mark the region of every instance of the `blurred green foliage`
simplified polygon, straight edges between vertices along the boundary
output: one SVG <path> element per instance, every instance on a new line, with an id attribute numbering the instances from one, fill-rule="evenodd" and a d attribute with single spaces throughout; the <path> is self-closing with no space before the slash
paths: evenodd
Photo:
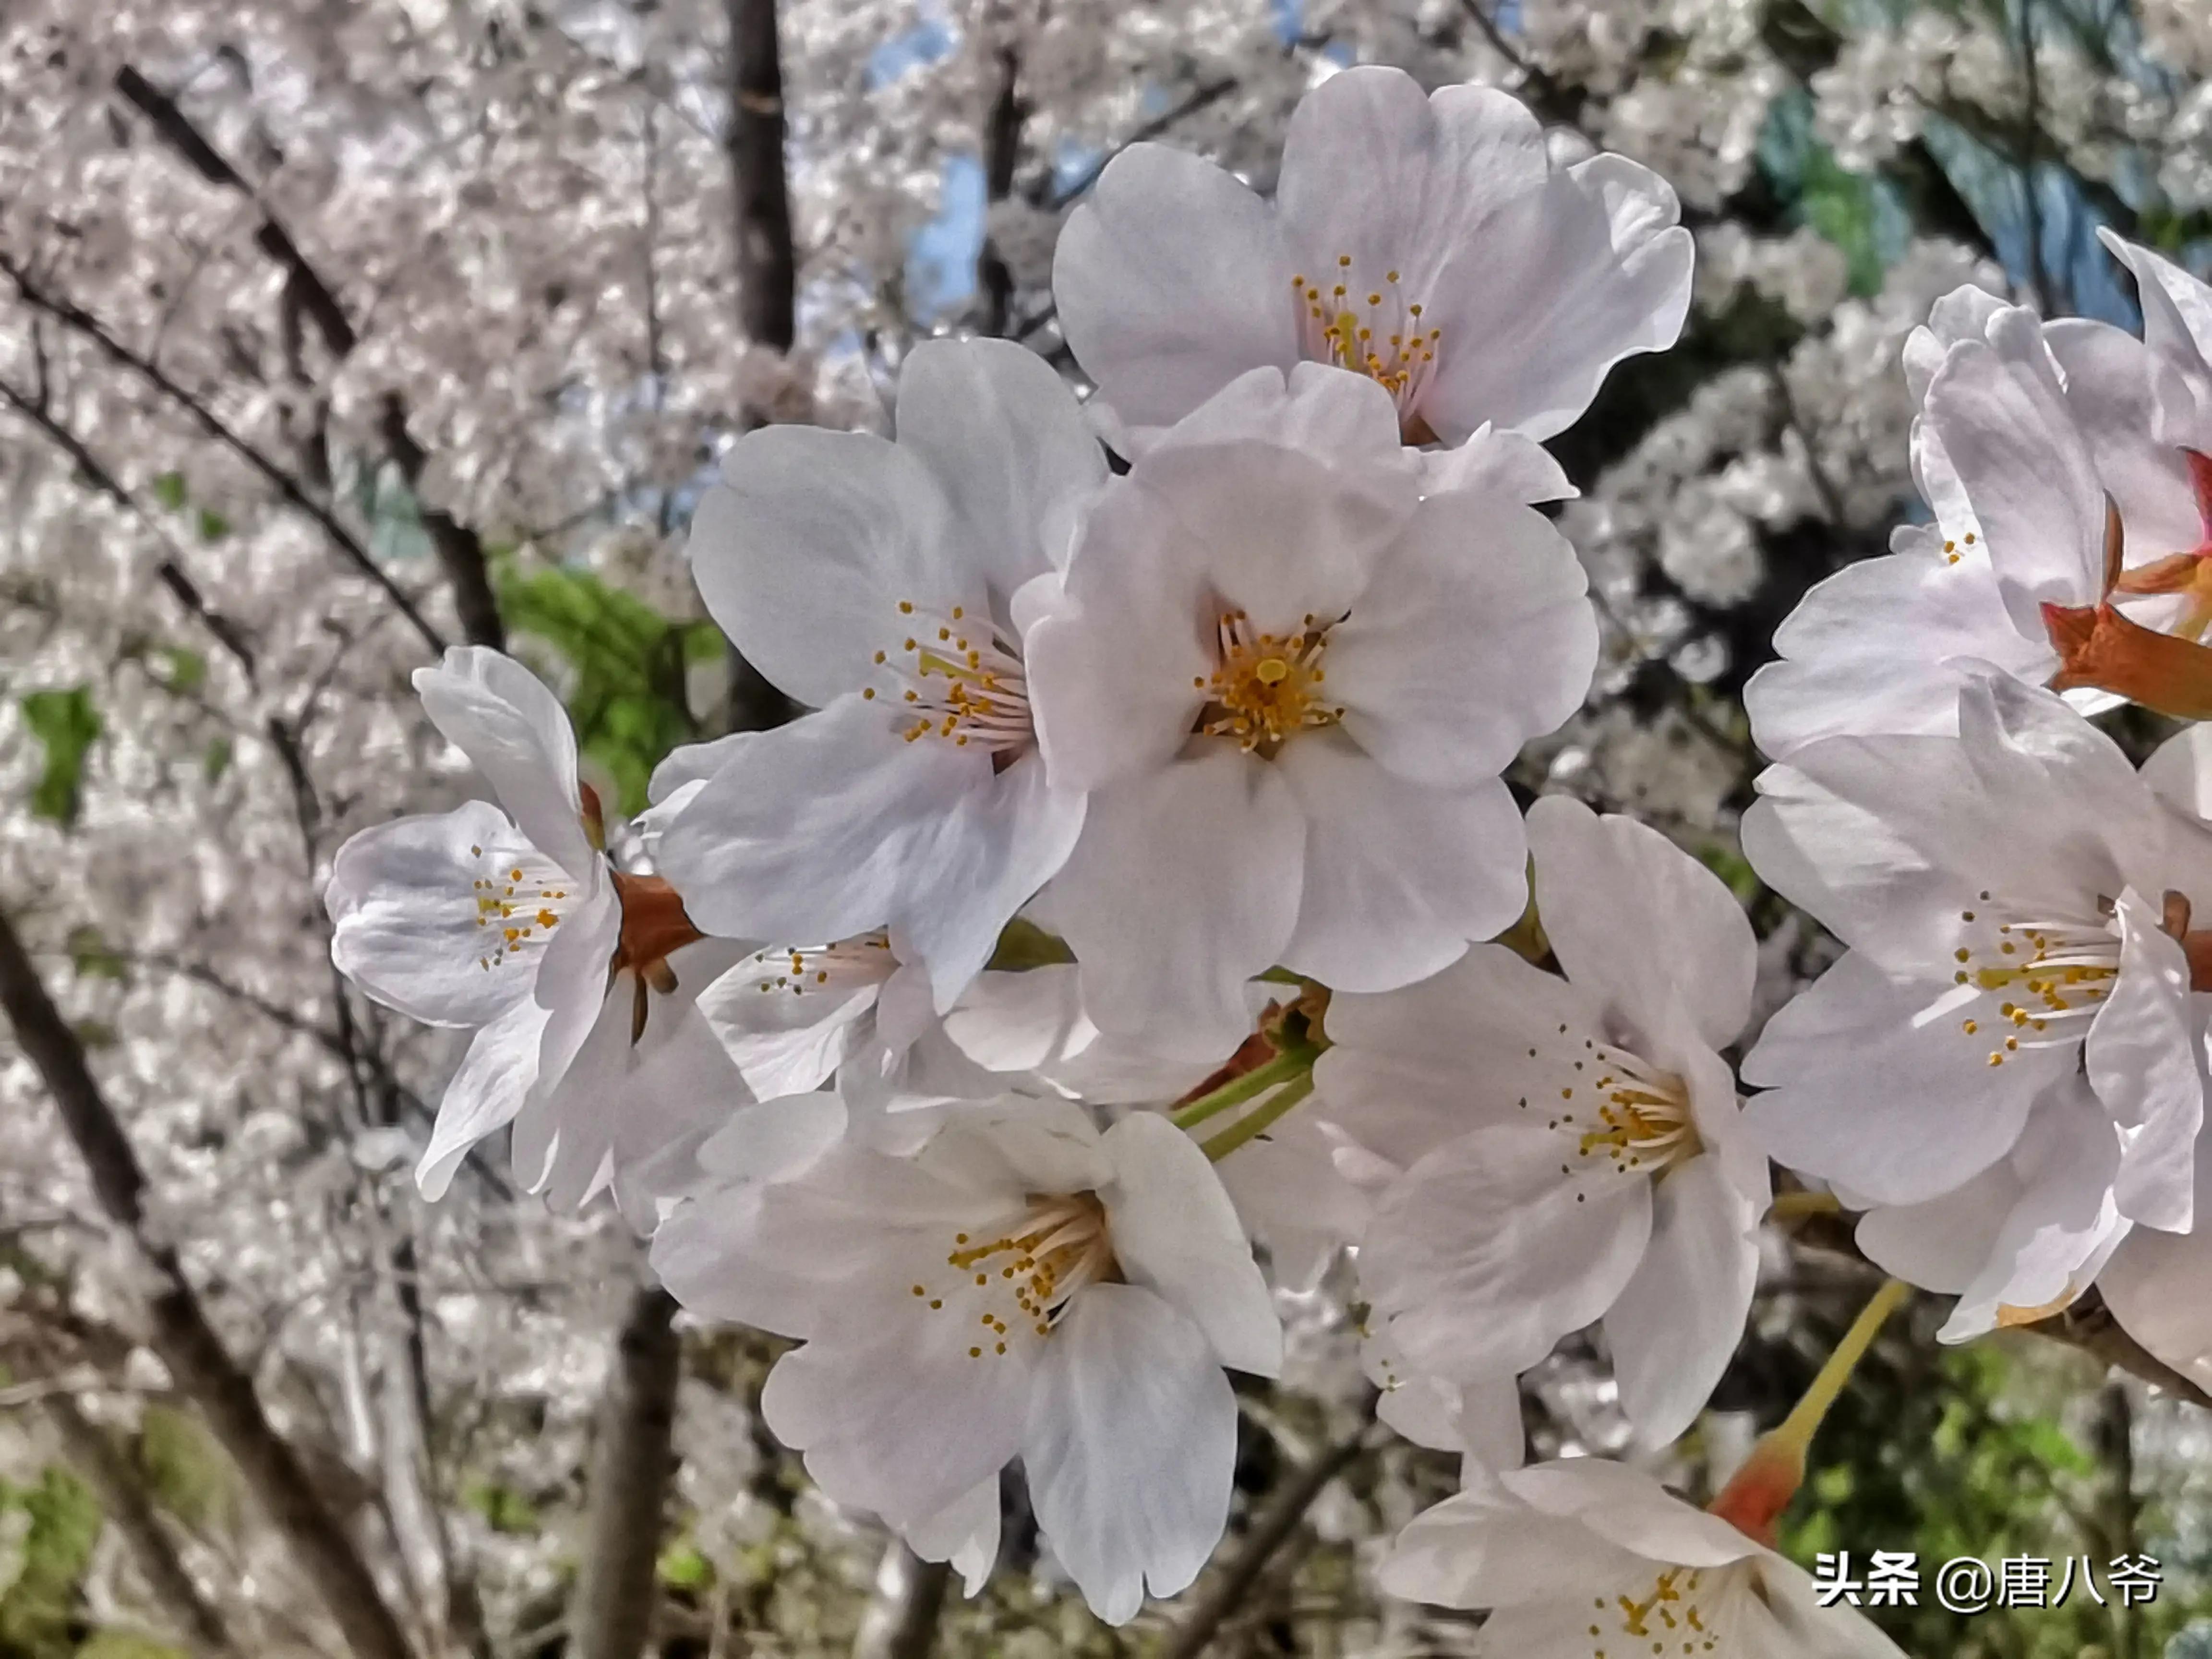
<path id="1" fill-rule="evenodd" d="M 31 692 L 21 699 L 25 722 L 44 750 L 44 769 L 31 796 L 31 811 L 37 816 L 66 825 L 73 824 L 79 811 L 82 771 L 88 753 L 105 729 L 88 684 L 68 689 Z"/>

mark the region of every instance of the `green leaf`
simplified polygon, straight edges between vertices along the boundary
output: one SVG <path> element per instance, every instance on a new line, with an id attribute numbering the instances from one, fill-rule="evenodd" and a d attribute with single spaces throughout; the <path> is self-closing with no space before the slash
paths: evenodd
<path id="1" fill-rule="evenodd" d="M 615 780 L 621 811 L 632 815 L 644 809 L 650 773 L 672 748 L 698 735 L 685 701 L 685 667 L 701 647 L 700 624 L 672 623 L 629 594 L 609 586 L 586 573 L 556 568 L 523 575 L 508 571 L 497 584 L 501 611 L 512 631 L 533 635 L 555 649 L 576 673 L 568 703 L 581 751 L 603 765 Z"/>
<path id="2" fill-rule="evenodd" d="M 220 780 L 230 765 L 234 754 L 234 743 L 227 734 L 218 734 L 209 741 L 203 756 L 203 770 L 207 781 L 211 784 Z"/>
<path id="3" fill-rule="evenodd" d="M 33 1486 L 21 1488 L 0 1486 L 0 1516 L 21 1516 L 21 1566 L 0 1599 L 0 1654 L 59 1657 L 73 1650 L 69 1632 L 101 1522 L 101 1510 L 88 1488 L 64 1468 L 48 1467 Z"/>
<path id="4" fill-rule="evenodd" d="M 66 825 L 75 823 L 80 806 L 80 787 L 86 753 L 102 733 L 102 724 L 87 684 L 64 690 L 47 690 L 27 694 L 21 702 L 26 723 L 45 749 L 45 768 L 31 797 L 31 809 L 34 814 Z"/>
<path id="5" fill-rule="evenodd" d="M 172 471 L 162 473 L 154 480 L 152 489 L 156 499 L 167 510 L 176 511 L 182 507 L 187 498 L 185 481 L 181 472 Z"/>
<path id="6" fill-rule="evenodd" d="M 70 929 L 66 942 L 78 977 L 125 981 L 128 977 L 128 962 L 108 945 L 98 927 L 87 923 Z"/>
<path id="7" fill-rule="evenodd" d="M 533 1535 L 540 1530 L 540 1520 L 533 1504 L 525 1494 L 501 1483 L 480 1480 L 467 1486 L 460 1495 L 463 1504 L 479 1513 L 495 1531 L 511 1535 Z"/>
<path id="8" fill-rule="evenodd" d="M 661 1554 L 657 1565 L 658 1577 L 664 1585 L 678 1589 L 701 1589 L 710 1584 L 715 1575 L 711 1564 L 689 1540 L 679 1540 Z"/>
<path id="9" fill-rule="evenodd" d="M 196 520 L 197 531 L 202 541 L 212 544 L 223 538 L 229 532 L 230 526 L 226 517 L 213 509 L 203 507 L 198 513 Z"/>
<path id="10" fill-rule="evenodd" d="M 207 659 L 200 653 L 183 647 L 157 647 L 154 652 L 165 666 L 166 672 L 161 677 L 164 684 L 172 690 L 180 693 L 196 692 L 205 684 L 208 672 Z"/>
<path id="11" fill-rule="evenodd" d="M 149 1404 L 143 1413 L 137 1450 L 150 1493 L 164 1509 L 201 1533 L 235 1532 L 240 1516 L 242 1495 L 236 1470 L 197 1416 L 156 1404 Z"/>

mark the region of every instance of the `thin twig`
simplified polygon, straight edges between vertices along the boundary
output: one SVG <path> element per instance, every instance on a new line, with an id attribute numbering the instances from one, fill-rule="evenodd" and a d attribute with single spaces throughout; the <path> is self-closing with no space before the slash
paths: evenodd
<path id="1" fill-rule="evenodd" d="M 123 343 L 99 319 L 69 301 L 46 289 L 21 263 L 0 251 L 0 274 L 7 275 L 27 305 L 62 324 L 161 392 L 211 437 L 240 458 L 276 489 L 282 499 L 321 528 L 344 559 L 382 592 L 434 651 L 443 653 L 445 637 L 422 615 L 410 598 L 376 562 L 365 545 L 325 506 L 313 498 L 299 481 L 150 360 Z"/>
<path id="2" fill-rule="evenodd" d="M 1277 1493 L 1249 1528 L 1239 1552 L 1224 1567 L 1218 1577 L 1197 1599 L 1159 1651 L 1157 1659 L 1197 1659 L 1241 1605 L 1278 1551 L 1291 1540 L 1322 1492 L 1374 1444 L 1381 1431 L 1370 1421 L 1337 1445 L 1310 1458 Z"/>

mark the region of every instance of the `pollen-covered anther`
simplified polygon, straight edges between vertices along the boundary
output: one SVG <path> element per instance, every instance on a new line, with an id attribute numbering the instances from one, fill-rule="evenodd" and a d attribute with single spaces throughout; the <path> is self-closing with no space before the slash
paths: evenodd
<path id="1" fill-rule="evenodd" d="M 778 953 L 786 958 L 787 971 L 763 976 L 755 982 L 757 994 L 788 993 L 796 995 L 851 990 L 857 984 L 873 983 L 885 978 L 895 965 L 887 933 L 879 930 L 825 945 L 789 946 Z"/>
<path id="2" fill-rule="evenodd" d="M 556 882 L 532 882 L 524 868 L 510 865 L 471 880 L 470 899 L 476 927 L 485 931 L 488 950 L 478 957 L 480 969 L 489 972 L 531 945 L 542 945 L 560 921 L 569 891 Z M 483 858 L 482 847 L 471 847 L 471 857 Z"/>
<path id="3" fill-rule="evenodd" d="M 1327 701 L 1322 688 L 1327 676 L 1322 664 L 1328 628 L 1309 615 L 1299 630 L 1281 635 L 1255 629 L 1243 611 L 1229 611 L 1217 623 L 1217 669 L 1197 684 L 1207 696 L 1195 729 L 1205 735 L 1233 738 L 1243 750 L 1272 758 L 1286 739 L 1299 731 L 1336 724 L 1345 709 Z"/>
<path id="4" fill-rule="evenodd" d="M 1401 272 L 1393 269 L 1361 283 L 1349 255 L 1340 255 L 1334 280 L 1325 288 L 1299 274 L 1291 280 L 1303 356 L 1367 375 L 1390 393 L 1405 426 L 1419 420 L 1416 406 L 1432 374 L 1444 330 L 1425 321 L 1424 304 L 1407 301 L 1401 288 Z"/>
<path id="5" fill-rule="evenodd" d="M 1007 1354 L 1011 1338 L 1049 1336 L 1068 1300 L 1085 1286 L 1120 1278 L 1103 1206 L 1093 1193 L 1032 1194 L 1023 1212 L 995 1233 L 957 1234 L 943 1262 L 951 1272 L 951 1306 L 984 1333 L 985 1345 L 969 1348 L 971 1358 Z M 913 1288 L 932 1310 L 944 1310 L 948 1303 L 926 1283 Z"/>
<path id="6" fill-rule="evenodd" d="M 965 605 L 955 605 L 940 617 L 908 599 L 899 602 L 898 646 L 872 653 L 882 683 L 863 687 L 861 696 L 871 702 L 889 695 L 914 717 L 901 731 L 908 743 L 931 738 L 988 752 L 1001 770 L 1036 741 L 1024 666 L 1018 642 L 986 615 L 973 615 Z"/>
<path id="7" fill-rule="evenodd" d="M 1985 1066 L 2001 1066 L 2022 1048 L 2077 1042 L 2080 1031 L 2065 1030 L 2036 1042 L 2053 1022 L 2091 1018 L 2110 994 L 2119 973 L 2120 938 L 2104 923 L 2027 919 L 1999 920 L 1984 908 L 1966 908 L 1958 913 L 1969 940 L 1954 951 L 1953 988 L 1940 1005 L 1966 1038 L 1979 1038 L 1984 1020 L 1994 1020 L 2008 1034 L 1986 1049 Z"/>
<path id="8" fill-rule="evenodd" d="M 1609 1045 L 1590 1044 L 1589 1052 L 1599 1070 L 1591 1085 L 1597 1103 L 1595 1126 L 1577 1128 L 1573 1113 L 1563 1113 L 1551 1126 L 1572 1137 L 1577 1152 L 1583 1159 L 1603 1156 L 1621 1173 L 1655 1178 L 1703 1150 L 1686 1086 L 1674 1075 L 1659 1072 L 1633 1054 Z M 1562 1091 L 1563 1101 L 1577 1098 L 1571 1087 Z"/>

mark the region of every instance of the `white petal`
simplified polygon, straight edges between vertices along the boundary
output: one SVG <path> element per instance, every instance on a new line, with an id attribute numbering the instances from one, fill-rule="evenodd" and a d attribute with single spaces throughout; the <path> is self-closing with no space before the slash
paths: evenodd
<path id="1" fill-rule="evenodd" d="M 811 1342 L 778 1360 L 762 1394 L 762 1415 L 781 1443 L 805 1452 L 807 1472 L 833 1501 L 872 1510 L 899 1531 L 939 1516 L 1003 1467 L 1019 1450 L 1032 1371 L 1023 1350 L 971 1357 L 973 1320 L 956 1323 L 948 1307 L 938 1318 L 882 1319 L 872 1333 L 854 1328 L 834 1346 Z"/>
<path id="2" fill-rule="evenodd" d="M 1344 730 L 1401 775 L 1425 784 L 1464 784 L 1502 772 L 1528 738 L 1553 731 L 1583 703 L 1595 667 L 1598 637 L 1583 572 L 1571 549 L 1540 513 L 1508 498 L 1453 493 L 1430 496 L 1376 567 L 1372 581 L 1341 623 L 1330 629 L 1322 660 L 1328 695 L 1346 709 Z"/>
<path id="3" fill-rule="evenodd" d="M 2033 313 L 2014 307 L 1992 318 L 1987 343 L 1969 341 L 1954 346 L 1930 385 L 1924 410 L 1973 507 L 2016 629 L 2030 638 L 2042 628 L 2039 604 L 2094 605 L 2101 596 L 2106 503 L 2094 463 L 2069 413 Z"/>
<path id="4" fill-rule="evenodd" d="M 864 945 L 846 947 L 832 966 L 816 970 L 830 977 L 811 984 L 805 973 L 793 976 L 789 951 L 769 950 L 745 958 L 700 994 L 698 1007 L 755 1095 L 763 1099 L 806 1092 L 823 1085 L 846 1059 L 874 1009 L 884 981 L 897 966 L 887 944 L 878 950 Z"/>
<path id="5" fill-rule="evenodd" d="M 583 1043 L 607 996 L 609 964 L 619 939 L 622 918 L 621 902 L 611 882 L 583 904 L 573 907 L 562 924 L 554 929 L 532 987 L 533 1000 L 550 1013 L 539 1050 L 539 1076 L 550 1089 L 563 1073 Z"/>
<path id="6" fill-rule="evenodd" d="M 1276 1376 L 1282 1362 L 1282 1325 L 1237 1213 L 1205 1152 L 1182 1130 L 1158 1114 L 1137 1111 L 1109 1129 L 1100 1144 L 1115 1167 L 1115 1184 L 1103 1194 L 1115 1254 L 1131 1282 L 1154 1290 L 1194 1322 L 1208 1339 L 1220 1364 L 1261 1376 Z"/>
<path id="7" fill-rule="evenodd" d="M 888 713 L 854 695 L 777 730 L 753 734 L 660 830 L 658 856 L 699 927 L 733 937 L 836 941 L 889 924 L 905 930 L 938 982 L 943 1003 L 982 965 L 1005 923 L 1064 857 L 1081 822 L 1081 798 L 1051 790 L 1032 761 L 997 772 L 986 751 L 957 750 L 932 737 L 907 742 Z"/>
<path id="8" fill-rule="evenodd" d="M 1383 990 L 1425 977 L 1462 956 L 1470 940 L 1491 937 L 1513 923 L 1526 904 L 1526 854 L 1520 816 L 1504 784 L 1493 778 L 1456 787 L 1431 787 L 1407 781 L 1373 760 L 1340 732 L 1324 731 L 1292 739 L 1276 763 L 1306 822 L 1304 873 L 1295 933 L 1282 951 L 1283 964 L 1346 992 Z"/>
<path id="9" fill-rule="evenodd" d="M 1202 759 L 1187 761 L 1093 795 L 1083 836 L 1053 887 L 1054 913 L 1080 962 L 1085 1006 L 1103 1030 L 1138 1032 L 1163 1054 L 1217 1060 L 1233 1049 L 1250 1027 L 1243 984 L 1276 962 L 1291 934 L 1304 842 L 1304 823 L 1276 769 L 1225 746 Z"/>
<path id="10" fill-rule="evenodd" d="M 1557 975 L 1540 970 L 1503 946 L 1482 944 L 1442 973 L 1415 985 L 1378 995 L 1334 995 L 1327 1014 L 1327 1030 L 1334 1045 L 1322 1055 L 1314 1072 L 1325 1117 L 1358 1145 L 1403 1168 L 1472 1128 L 1527 1119 L 1526 1101 L 1552 1099 L 1572 1081 L 1572 1061 L 1583 1041 L 1602 1033 L 1603 1008 L 1594 996 Z"/>
<path id="11" fill-rule="evenodd" d="M 1778 658 L 1756 672 L 1743 695 L 1755 742 L 1764 753 L 1780 759 L 1815 738 L 1843 734 L 1947 733 L 1955 730 L 1960 674 L 1948 659 L 1965 657 L 1993 663 L 2027 680 L 2041 684 L 2057 671 L 2057 656 L 2043 635 L 2022 636 L 2007 611 L 1984 552 L 1981 549 L 1943 550 L 1941 531 L 1912 526 L 1896 533 L 1890 555 L 1853 563 L 1813 586 L 1774 634 Z"/>
<path id="12" fill-rule="evenodd" d="M 2187 1231 L 2192 1220 L 2193 1151 L 2204 1116 L 2203 1021 L 2196 1013 L 2190 968 L 2180 945 L 2161 930 L 2160 915 L 2130 888 L 2118 899 L 2121 949 L 2118 978 L 2091 1024 L 2084 1050 L 2086 1073 L 2100 1102 L 2125 1130 L 2125 1146 L 2113 1184 L 2120 1213 L 2143 1224 L 2174 1231 Z"/>
<path id="13" fill-rule="evenodd" d="M 1269 363 L 1287 369 L 1298 357 L 1289 275 L 1270 209 L 1256 195 L 1223 170 L 1185 151 L 1148 143 L 1132 145 L 1114 158 L 1061 231 L 1054 253 L 1054 290 L 1060 325 L 1078 360 L 1123 421 L 1139 427 L 1171 425 L 1245 370 Z"/>
<path id="14" fill-rule="evenodd" d="M 1422 1513 L 1400 1534 L 1377 1576 L 1382 1588 L 1393 1595 L 1442 1607 L 1588 1610 L 1591 1586 L 1620 1581 L 1648 1568 L 1644 1559 L 1595 1536 L 1574 1519 L 1541 1513 L 1493 1480 L 1469 1480 L 1468 1489 Z M 1586 1619 L 1560 1632 L 1562 1659 L 1589 1659 Z M 1544 1650 L 1513 1648 L 1510 1653 L 1531 1652 L 1549 1659 Z"/>
<path id="15" fill-rule="evenodd" d="M 416 1169 L 416 1180 L 424 1197 L 434 1201 L 442 1197 L 471 1146 L 509 1122 L 521 1108 L 537 1079 L 537 1055 L 547 1013 L 532 1002 L 521 1002 L 477 1031 L 441 1101 L 429 1142 Z"/>
<path id="16" fill-rule="evenodd" d="M 2082 319 L 2063 319 L 2045 325 L 2045 338 L 2065 375 L 2067 404 L 2075 414 L 2094 456 L 2099 477 L 2120 511 L 2129 564 L 2173 552 L 2193 550 L 2203 538 L 2203 524 L 2181 446 L 2159 441 L 2164 408 L 2188 401 L 2185 389 L 2160 384 L 2175 371 L 2136 337 L 2109 324 Z"/>
<path id="17" fill-rule="evenodd" d="M 896 423 L 899 447 L 915 453 L 935 476 L 952 510 L 951 535 L 999 595 L 1008 599 L 1028 580 L 1065 562 L 1075 511 L 1108 475 L 1103 453 L 1070 387 L 1047 362 L 1024 347 L 1002 339 L 927 340 L 911 350 L 900 368 Z"/>
<path id="18" fill-rule="evenodd" d="M 1938 988 L 1891 980 L 1863 954 L 1852 951 L 1771 1018 L 1741 1068 L 1744 1080 L 1766 1089 L 1746 1108 L 1746 1124 L 1778 1164 L 1851 1187 L 1875 1203 L 1911 1205 L 1957 1187 L 2002 1157 L 2016 1142 L 2035 1097 L 2076 1065 L 2074 1048 L 2026 1046 L 1993 1066 L 1988 1030 L 1970 1036 L 1951 1012 L 1924 1018 Z"/>
<path id="19" fill-rule="evenodd" d="M 2212 1280 L 2212 1226 L 2200 1212 L 2198 1224 L 2185 1235 L 2137 1228 L 2121 1244 L 2098 1279 L 2098 1289 L 2128 1334 L 2159 1358 L 2204 1387 L 2212 1387 L 2212 1299 L 2204 1290 Z M 2196 1154 L 2197 1190 L 2212 1194 L 2212 1137 L 2201 1138 Z"/>
<path id="20" fill-rule="evenodd" d="M 570 879 L 518 833 L 496 806 L 472 801 L 447 814 L 403 817 L 360 832 L 343 843 L 335 858 L 324 902 L 333 922 L 332 960 L 340 970 L 376 1000 L 428 1024 L 464 1027 L 485 1024 L 528 998 L 544 951 L 542 929 L 518 950 L 505 950 L 504 927 L 513 922 L 497 906 L 534 898 L 548 884 L 566 890 Z M 494 908 L 483 908 L 487 879 Z M 526 920 L 540 904 L 525 905 Z"/>
<path id="21" fill-rule="evenodd" d="M 1419 1368 L 1461 1379 L 1527 1370 L 1543 1358 L 1560 1338 L 1594 1322 L 1612 1304 L 1643 1257 L 1651 1227 L 1650 1181 L 1618 1170 L 1604 1158 L 1577 1158 L 1573 1138 L 1538 1126 L 1510 1124 L 1475 1131 L 1421 1158 L 1385 1195 L 1364 1242 L 1358 1266 L 1363 1291 L 1391 1322 L 1392 1334 Z"/>
<path id="22" fill-rule="evenodd" d="M 428 714 L 444 735 L 470 758 L 526 838 L 576 880 L 594 879 L 600 863 L 583 830 L 574 729 L 557 696 L 519 663 L 486 647 L 451 647 L 439 666 L 416 670 L 412 680 Z"/>
<path id="23" fill-rule="evenodd" d="M 900 601 L 947 615 L 955 605 L 979 605 L 987 601 L 983 570 L 949 544 L 951 512 L 934 477 L 914 453 L 873 435 L 786 425 L 763 428 L 742 437 L 725 461 L 722 482 L 702 499 L 692 522 L 688 553 L 702 597 L 712 615 L 747 659 L 781 689 L 804 704 L 822 707 L 866 681 L 874 651 L 899 649 L 903 632 Z"/>
<path id="24" fill-rule="evenodd" d="M 1484 426 L 1457 447 L 1421 452 L 1425 495 L 1464 490 L 1504 495 L 1532 506 L 1574 498 L 1580 494 L 1551 453 L 1521 432 Z"/>
<path id="25" fill-rule="evenodd" d="M 1102 1283 L 1079 1292 L 1048 1341 L 1021 1448 L 1032 1501 L 1043 1535 L 1097 1616 L 1111 1625 L 1125 1624 L 1140 1610 L 1146 1592 L 1171 1596 L 1188 1585 L 1206 1564 L 1225 1527 L 1236 1453 L 1237 1411 L 1233 1395 L 1207 1341 L 1197 1327 L 1156 1294 L 1137 1286 Z"/>
<path id="26" fill-rule="evenodd" d="M 1720 878 L 1657 831 L 1620 814 L 1600 817 L 1571 798 L 1548 795 L 1532 805 L 1528 819 L 1539 917 L 1563 969 L 1573 982 L 1601 997 L 1650 1043 L 1668 1030 L 1680 1012 L 1687 1016 L 1707 1048 L 1717 1050 L 1734 1043 L 1748 1016 L 1757 965 L 1757 940 L 1740 904 Z M 1648 1057 L 1679 1064 L 1654 1048 Z"/>
<path id="27" fill-rule="evenodd" d="M 996 1560 L 1000 1542 L 1001 1518 L 1000 1485 L 996 1475 L 981 1483 L 945 1510 L 909 1527 L 903 1534 L 908 1546 L 924 1561 L 948 1561 L 962 1578 L 963 1594 L 971 1600 L 981 1590 Z"/>
<path id="28" fill-rule="evenodd" d="M 1644 1443 L 1669 1443 L 1689 1428 L 1711 1395 L 1744 1333 L 1758 1273 L 1757 1211 L 1729 1182 L 1717 1157 L 1702 1155 L 1671 1170 L 1656 1184 L 1651 1238 L 1640 1266 L 1604 1317 L 1624 1409 Z"/>

